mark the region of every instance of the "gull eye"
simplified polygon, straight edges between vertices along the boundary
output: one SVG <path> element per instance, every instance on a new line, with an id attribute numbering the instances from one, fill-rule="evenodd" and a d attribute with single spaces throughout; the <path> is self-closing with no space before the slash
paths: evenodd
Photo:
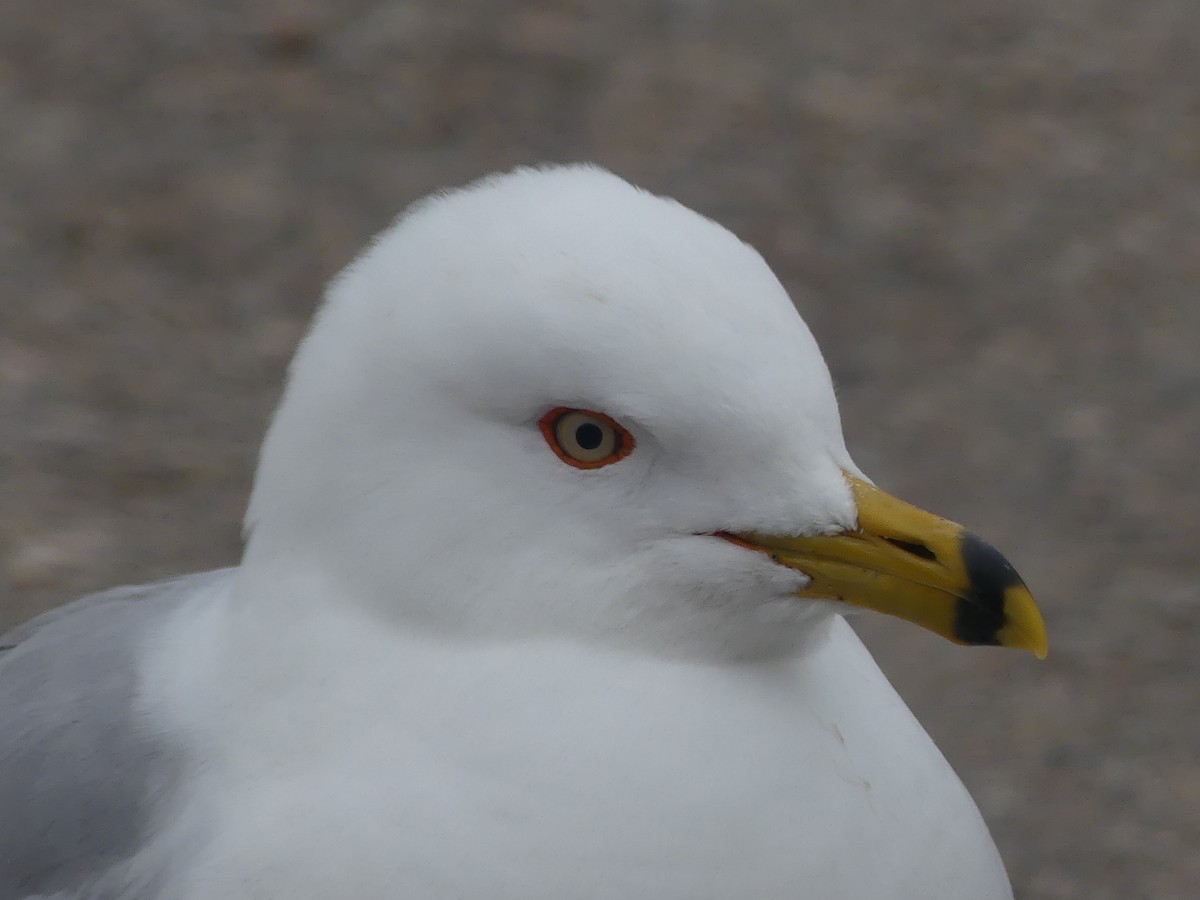
<path id="1" fill-rule="evenodd" d="M 577 468 L 594 469 L 619 461 L 631 453 L 635 444 L 633 436 L 623 427 L 607 415 L 589 410 L 558 407 L 548 412 L 539 422 L 540 429 L 551 448 L 562 461 Z"/>

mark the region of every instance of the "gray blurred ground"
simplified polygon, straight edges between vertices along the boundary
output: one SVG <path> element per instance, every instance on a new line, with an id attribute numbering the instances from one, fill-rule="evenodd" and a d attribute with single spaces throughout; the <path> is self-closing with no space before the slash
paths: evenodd
<path id="1" fill-rule="evenodd" d="M 3 0 L 0 20 L 0 626 L 88 590 L 236 561 L 238 525 L 260 436 L 287 359 L 327 279 L 404 204 L 430 190 L 523 161 L 592 159 L 713 215 L 760 248 L 789 285 L 838 378 L 849 440 L 861 466 L 894 492 L 971 524 L 1010 554 L 1040 598 L 1051 628 L 1051 659 L 955 648 L 897 622 L 862 623 L 883 664 L 979 799 L 1023 898 L 1200 897 L 1200 581 L 1197 451 L 1200 446 L 1200 7 L 1194 0 L 997 0 L 507 3 L 498 0 L 299 3 Z"/>

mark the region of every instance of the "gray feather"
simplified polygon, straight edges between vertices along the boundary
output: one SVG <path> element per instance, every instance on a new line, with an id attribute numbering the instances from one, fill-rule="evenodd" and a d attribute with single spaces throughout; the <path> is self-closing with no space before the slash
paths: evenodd
<path id="1" fill-rule="evenodd" d="M 138 668 L 144 646 L 153 641 L 168 616 L 198 590 L 228 577 L 232 570 L 220 570 L 134 587 L 123 587 L 92 595 L 37 618 L 0 638 L 0 849 L 0 899 L 41 898 L 64 900 L 128 900 L 151 896 L 152 874 L 128 865 L 146 841 L 154 807 L 175 788 L 183 753 L 135 715 Z"/>

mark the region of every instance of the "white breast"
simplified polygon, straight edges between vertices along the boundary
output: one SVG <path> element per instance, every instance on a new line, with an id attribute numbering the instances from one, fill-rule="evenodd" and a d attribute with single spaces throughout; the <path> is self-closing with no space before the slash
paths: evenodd
<path id="1" fill-rule="evenodd" d="M 431 641 L 388 644 L 386 665 L 362 634 L 354 638 L 361 654 L 288 690 L 227 711 L 220 740 L 178 815 L 186 832 L 219 834 L 176 872 L 177 895 L 189 898 L 331 898 L 431 900 L 578 900 L 778 898 L 955 898 L 1007 898 L 1012 896 L 996 850 L 969 795 L 846 624 L 836 618 L 823 644 L 795 662 L 741 666 L 681 664 L 597 652 L 569 644 L 532 642 L 450 650 Z"/>

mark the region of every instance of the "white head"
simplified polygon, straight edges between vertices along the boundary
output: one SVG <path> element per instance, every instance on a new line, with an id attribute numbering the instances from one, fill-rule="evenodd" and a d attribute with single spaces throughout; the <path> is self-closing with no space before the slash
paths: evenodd
<path id="1" fill-rule="evenodd" d="M 725 229 L 670 200 L 648 194 L 597 168 L 571 167 L 546 170 L 523 169 L 423 201 L 407 212 L 338 278 L 292 365 L 290 382 L 263 449 L 247 523 L 246 567 L 310 568 L 350 592 L 337 600 L 371 607 L 397 628 L 426 628 L 480 638 L 556 634 L 676 655 L 710 652 L 749 654 L 798 645 L 807 628 L 831 607 L 793 597 L 807 577 L 715 536 L 712 532 L 834 533 L 854 526 L 857 509 L 842 471 L 856 471 L 845 449 L 829 374 L 811 334 L 762 258 Z M 603 412 L 629 431 L 635 447 L 624 459 L 591 470 L 572 467 L 553 451 L 538 423 L 559 406 Z"/>

